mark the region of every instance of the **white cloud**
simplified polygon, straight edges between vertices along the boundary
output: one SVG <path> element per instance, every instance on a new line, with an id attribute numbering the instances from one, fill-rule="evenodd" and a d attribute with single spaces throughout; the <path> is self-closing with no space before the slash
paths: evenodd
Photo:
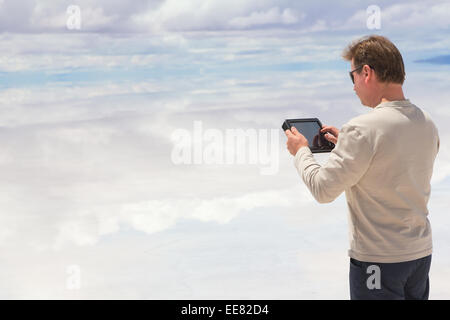
<path id="1" fill-rule="evenodd" d="M 397 34 L 401 32 L 409 31 L 418 34 L 431 28 L 436 29 L 448 29 L 450 26 L 450 3 L 447 1 L 433 1 L 432 4 L 424 2 L 415 2 L 397 3 L 381 6 L 380 10 L 381 26 L 381 31 Z M 349 18 L 341 24 L 334 23 L 330 30 L 361 30 L 366 29 L 366 23 L 368 16 L 365 7 L 358 10 Z"/>
<path id="2" fill-rule="evenodd" d="M 421 28 L 426 28 L 431 25 L 435 28 L 441 28 L 446 29 L 450 27 L 450 3 L 447 1 L 438 1 L 431 4 L 424 2 L 409 3 L 399 4 L 395 4 L 384 9 L 382 9 L 381 14 L 382 23 L 386 25 L 386 28 L 400 28 L 405 30 L 409 28 L 417 28 L 419 32 Z"/>
<path id="3" fill-rule="evenodd" d="M 139 12 L 130 17 L 132 22 L 140 31 L 145 30 L 155 32 L 160 32 L 165 30 L 176 31 L 202 30 L 206 31 L 223 30 L 234 28 L 263 27 L 267 25 L 285 25 L 294 24 L 300 21 L 306 14 L 298 14 L 296 9 L 287 7 L 282 9 L 279 8 L 276 1 L 236 0 L 231 0 L 226 2 L 207 0 L 180 1 L 172 0 L 166 0 L 162 5 L 156 8 L 150 8 L 145 12 Z"/>
<path id="4" fill-rule="evenodd" d="M 303 18 L 304 18 L 305 14 L 301 15 L 300 17 L 291 9 L 287 8 L 282 11 L 277 7 L 274 7 L 266 11 L 259 11 L 253 12 L 249 15 L 244 17 L 238 17 L 231 19 L 229 23 L 231 27 L 240 28 L 245 28 L 257 26 L 261 26 L 274 24 L 287 25 L 296 23 Z"/>
<path id="5" fill-rule="evenodd" d="M 310 27 L 303 30 L 301 31 L 306 32 L 315 32 L 328 30 L 329 28 L 326 21 L 322 19 L 319 19 Z"/>
<path id="6" fill-rule="evenodd" d="M 33 242 L 33 247 L 40 250 L 60 250 L 69 245 L 85 246 L 97 244 L 103 236 L 113 233 L 119 232 L 121 228 L 129 228 L 149 234 L 165 231 L 173 227 L 181 219 L 192 219 L 196 221 L 225 224 L 245 213 L 254 209 L 271 207 L 290 208 L 301 207 L 315 201 L 305 187 L 296 186 L 288 189 L 261 191 L 235 197 L 221 197 L 210 199 L 191 199 L 169 198 L 162 200 L 152 200 L 130 203 L 102 205 L 92 205 L 88 208 L 78 211 L 62 213 L 57 224 L 53 224 L 54 233 L 47 234 L 45 238 L 40 237 Z M 18 236 L 17 230 L 9 228 L 9 232 L 2 232 L 3 236 L 1 244 L 5 245 L 9 241 Z M 43 218 L 34 222 L 35 230 L 43 230 L 39 224 L 46 224 L 47 220 Z M 22 239 L 24 241 L 28 240 L 28 236 Z"/>
<path id="7" fill-rule="evenodd" d="M 88 99 L 93 99 L 99 97 L 117 95 L 155 93 L 163 91 L 168 88 L 156 82 L 117 83 L 113 82 L 89 86 L 87 85 L 79 86 L 75 85 L 69 86 L 63 86 L 49 85 L 45 89 L 34 87 L 26 88 L 9 88 L 0 91 L 0 97 L 2 105 L 6 107 L 11 107 L 21 105 L 32 105 L 39 101 L 47 106 L 54 103 Z M 17 121 L 8 122 L 0 120 L 0 123 L 7 126 L 16 124 L 20 122 L 17 117 Z M 9 117 L 9 121 L 13 119 Z"/>
<path id="8" fill-rule="evenodd" d="M 0 70 L 4 72 L 43 70 L 52 70 L 90 68 L 124 68 L 150 66 L 154 66 L 164 58 L 164 56 L 156 56 L 153 54 L 108 55 L 66 54 L 23 54 L 21 55 L 3 55 L 0 59 Z"/>
<path id="9" fill-rule="evenodd" d="M 30 19 L 30 24 L 32 29 L 58 30 L 62 31 L 66 28 L 66 24 L 69 16 L 66 11 L 61 11 L 62 7 L 56 6 L 50 6 L 41 2 L 37 2 Z M 80 8 L 81 20 L 80 30 L 92 31 L 107 28 L 114 28 L 114 24 L 118 18 L 118 13 L 111 16 L 105 15 L 103 7 L 97 7 L 83 6 L 78 8 Z"/>
<path id="10" fill-rule="evenodd" d="M 367 9 L 357 3 L 344 9 L 334 2 L 322 3 L 318 14 L 312 2 L 285 1 L 282 8 L 279 1 L 271 0 L 233 0 L 225 1 L 203 0 L 181 1 L 171 0 L 159 1 L 135 1 L 132 6 L 126 3 L 98 0 L 95 5 L 90 1 L 81 0 L 76 4 L 80 7 L 82 15 L 82 32 L 104 32 L 108 33 L 139 32 L 156 34 L 167 31 L 225 31 L 231 29 L 244 29 L 265 28 L 295 25 L 295 29 L 310 32 L 329 30 L 366 30 Z M 67 3 L 63 1 L 54 1 L 47 3 L 40 1 L 23 0 L 12 3 L 3 2 L 3 6 L 0 6 L 0 27 L 5 30 L 15 32 L 66 32 L 67 12 Z M 425 29 L 436 28 L 448 29 L 449 25 L 449 3 L 442 0 L 430 4 L 417 1 L 398 1 L 394 3 L 384 2 L 380 3 L 383 30 L 404 31 L 412 27 Z"/>
<path id="11" fill-rule="evenodd" d="M 124 203 L 117 207 L 109 206 L 93 208 L 89 213 L 77 214 L 61 225 L 56 246 L 58 248 L 62 237 L 66 241 L 80 245 L 93 244 L 103 235 L 119 231 L 119 226 L 129 226 L 136 230 L 150 234 L 163 231 L 172 227 L 181 219 L 191 219 L 206 222 L 214 222 L 220 224 L 226 224 L 239 215 L 257 208 L 272 207 L 292 207 L 306 204 L 315 201 L 306 188 L 302 188 L 298 187 L 279 190 L 271 190 L 250 193 L 242 196 L 232 197 L 219 197 L 211 199 L 191 199 L 169 198 L 162 200 L 153 200 L 131 203 Z"/>

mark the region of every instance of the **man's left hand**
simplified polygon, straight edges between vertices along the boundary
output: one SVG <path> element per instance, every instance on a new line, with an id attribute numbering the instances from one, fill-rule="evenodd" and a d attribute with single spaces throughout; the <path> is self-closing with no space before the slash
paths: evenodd
<path id="1" fill-rule="evenodd" d="M 289 129 L 285 131 L 285 133 L 288 139 L 287 142 L 287 148 L 292 155 L 295 156 L 297 152 L 301 147 L 309 145 L 308 140 L 293 126 L 292 126 L 290 131 Z"/>

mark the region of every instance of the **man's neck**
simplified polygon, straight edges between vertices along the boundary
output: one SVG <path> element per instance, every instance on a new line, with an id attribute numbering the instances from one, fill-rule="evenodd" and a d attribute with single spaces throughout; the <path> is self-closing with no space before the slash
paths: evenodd
<path id="1" fill-rule="evenodd" d="M 386 84 L 383 89 L 381 95 L 380 103 L 387 102 L 403 100 L 405 100 L 401 84 L 397 84 L 389 83 L 391 84 Z"/>

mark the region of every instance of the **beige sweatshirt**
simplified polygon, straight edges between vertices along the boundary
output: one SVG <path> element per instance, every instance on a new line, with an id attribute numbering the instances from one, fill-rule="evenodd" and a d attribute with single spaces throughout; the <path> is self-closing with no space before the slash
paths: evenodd
<path id="1" fill-rule="evenodd" d="M 330 203 L 344 191 L 347 199 L 350 243 L 349 256 L 360 261 L 387 263 L 408 261 L 424 257 L 432 253 L 432 236 L 427 207 L 431 189 L 430 182 L 432 175 L 434 161 L 439 149 L 439 137 L 437 128 L 427 113 L 406 100 L 381 103 L 368 113 L 353 118 L 341 128 L 336 146 L 323 166 L 317 163 L 308 147 L 300 148 L 294 158 L 295 165 L 304 182 L 318 203 Z"/>

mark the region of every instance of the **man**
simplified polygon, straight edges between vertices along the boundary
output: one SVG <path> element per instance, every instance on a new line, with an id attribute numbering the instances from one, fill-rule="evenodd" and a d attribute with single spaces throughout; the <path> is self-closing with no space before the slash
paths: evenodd
<path id="1" fill-rule="evenodd" d="M 429 299 L 429 272 L 432 250 L 432 239 L 427 206 L 431 189 L 430 183 L 434 161 L 439 149 L 438 131 L 429 115 L 405 98 L 402 90 L 405 74 L 402 56 L 393 43 L 383 36 L 370 36 L 351 43 L 342 56 L 351 63 L 350 77 L 354 84 L 354 89 L 362 104 L 372 108 L 368 113 L 353 118 L 339 130 L 325 125 L 321 132 L 327 132 L 326 139 L 337 144 L 322 167 L 316 162 L 309 148 L 307 139 L 293 127 L 286 131 L 288 151 L 295 156 L 294 162 L 299 174 L 318 203 L 330 203 L 344 191 L 346 196 L 350 231 L 350 270 L 349 274 L 351 299 Z"/>

